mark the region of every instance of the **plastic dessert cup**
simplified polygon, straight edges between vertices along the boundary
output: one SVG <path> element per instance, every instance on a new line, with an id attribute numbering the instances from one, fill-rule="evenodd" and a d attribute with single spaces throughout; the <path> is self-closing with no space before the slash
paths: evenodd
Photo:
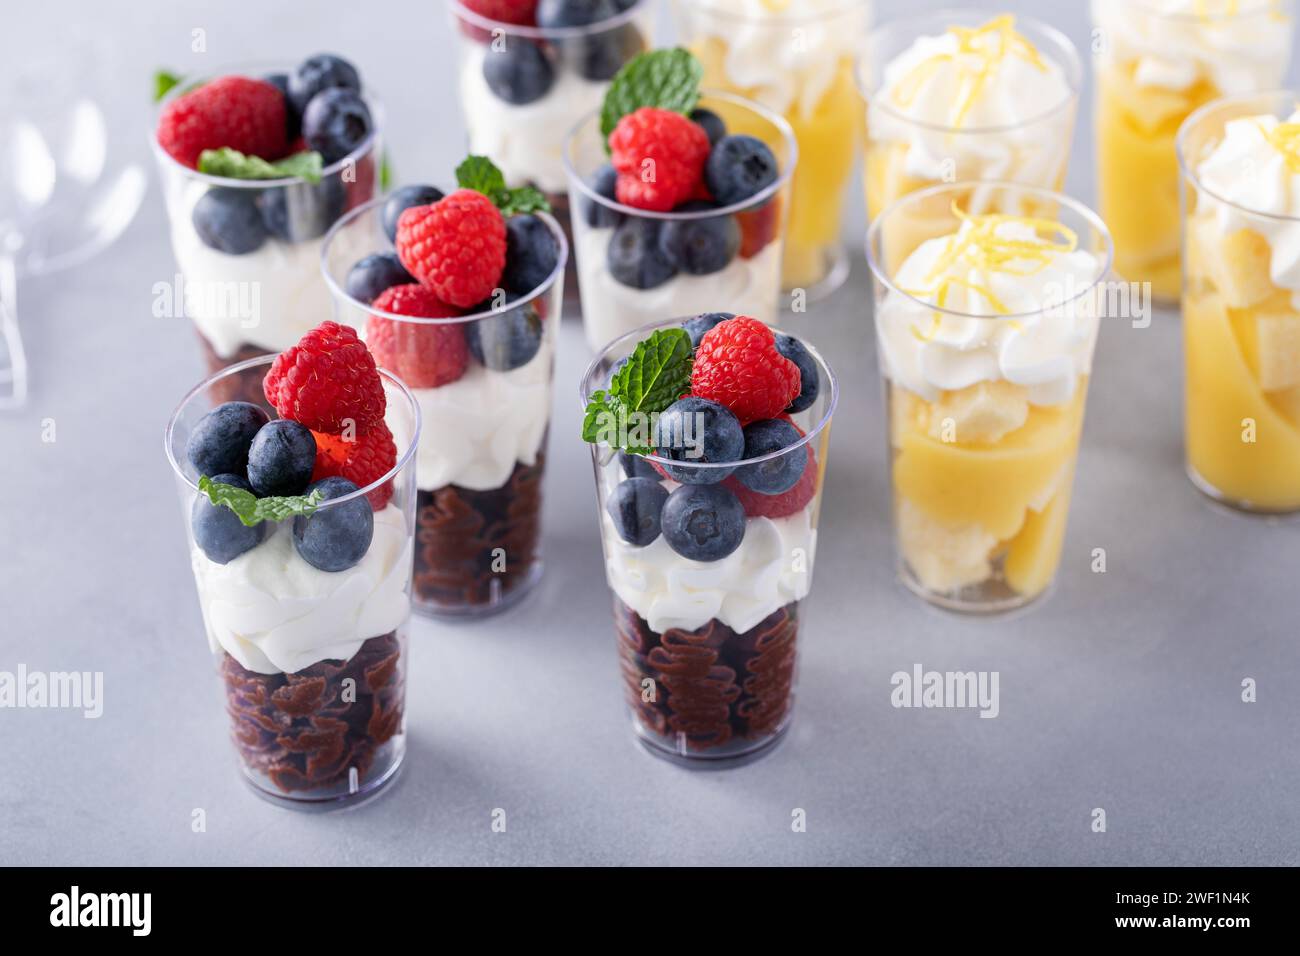
<path id="1" fill-rule="evenodd" d="M 866 40 L 856 68 L 867 108 L 867 138 L 864 177 L 868 216 L 872 220 L 892 203 L 917 190 L 944 183 L 975 180 L 1008 181 L 1057 190 L 1063 185 L 1073 138 L 1082 73 L 1078 52 L 1068 38 L 1049 26 L 1029 18 L 1015 18 L 1014 30 L 1032 49 L 1013 39 L 1004 43 L 1011 25 L 1008 18 L 991 19 L 984 11 L 944 11 L 890 23 L 873 31 Z M 964 52 L 956 59 L 945 43 Z M 979 69 L 992 71 L 982 80 Z"/>
<path id="2" fill-rule="evenodd" d="M 591 349 L 598 351 L 615 338 L 667 315 L 707 313 L 719 302 L 729 303 L 728 310 L 775 325 L 781 308 L 781 259 L 788 219 L 790 184 L 798 159 L 798 148 L 789 124 L 778 115 L 735 95 L 704 91 L 698 105 L 721 116 L 730 133 L 744 132 L 761 140 L 773 151 L 781 170 L 777 179 L 758 194 L 733 206 L 695 211 L 656 212 L 627 206 L 598 194 L 591 186 L 592 175 L 609 160 L 600 131 L 599 110 L 583 118 L 569 134 L 565 148 L 574 231 L 574 253 L 582 294 L 584 327 Z M 653 237 L 669 223 L 720 220 L 734 217 L 740 236 L 738 251 L 721 270 L 699 275 L 665 269 L 638 268 L 639 288 L 611 267 L 610 251 L 624 241 L 643 242 L 651 251 L 658 247 Z"/>
<path id="3" fill-rule="evenodd" d="M 161 148 L 155 134 L 150 137 L 159 169 L 177 270 L 176 298 L 195 324 L 209 373 L 257 356 L 277 353 L 290 346 L 328 314 L 329 296 L 319 280 L 319 255 L 327 230 L 346 211 L 372 199 L 377 191 L 384 119 L 381 105 L 368 90 L 364 93 L 374 126 L 370 136 L 353 153 L 325 167 L 318 185 L 296 177 L 270 180 L 234 179 L 203 174 L 180 163 Z M 258 247 L 242 254 L 231 254 L 208 245 L 194 225 L 195 206 L 212 190 L 235 190 L 253 199 L 263 217 L 277 223 Z M 162 101 L 159 112 L 176 97 L 221 75 L 259 76 L 293 71 L 293 64 L 228 68 L 176 87 Z M 257 402 L 261 396 L 261 377 L 250 374 L 223 380 L 224 399 Z"/>
<path id="4" fill-rule="evenodd" d="M 1093 353 L 1112 255 L 1109 235 L 1097 215 L 1065 196 L 1011 184 L 953 184 L 915 192 L 886 209 L 868 231 L 868 255 L 876 282 L 875 314 L 887 410 L 897 554 L 902 582 L 927 601 L 957 611 L 990 612 L 1020 607 L 1043 594 L 1053 582 L 1061 557 Z M 985 190 L 985 201 L 1007 215 L 970 216 L 963 212 L 969 190 Z M 1048 218 L 1007 223 L 1027 208 L 1054 211 Z"/>
<path id="5" fill-rule="evenodd" d="M 679 555 L 661 535 L 644 547 L 631 546 L 618 534 L 606 508 L 610 497 L 628 474 L 649 476 L 668 490 L 680 487 L 650 469 L 666 461 L 656 456 L 630 456 L 593 443 L 592 448 L 606 576 L 613 595 L 614 619 L 623 685 L 636 739 L 652 754 L 695 769 L 733 766 L 757 758 L 778 743 L 792 720 L 800 622 L 811 582 L 831 420 L 838 398 L 838 384 L 828 364 L 805 342 L 820 375 L 819 396 L 810 407 L 791 416 L 806 437 L 777 453 L 728 465 L 668 463 L 698 483 L 713 483 L 724 468 L 807 455 L 800 482 L 771 517 L 747 515 L 740 546 L 719 561 L 697 561 Z M 579 398 L 585 407 L 589 394 L 605 387 L 613 370 L 652 330 L 680 325 L 680 320 L 649 325 L 614 341 L 596 358 L 583 377 Z"/>
<path id="6" fill-rule="evenodd" d="M 802 157 L 794 173 L 789 224 L 785 239 L 782 287 L 787 290 L 803 289 L 810 301 L 823 298 L 843 283 L 849 272 L 849 258 L 840 240 L 840 225 L 846 194 L 861 149 L 863 132 L 861 104 L 852 73 L 855 48 L 871 22 L 870 0 L 825 0 L 801 4 L 758 3 L 741 0 L 675 0 L 673 8 L 679 36 L 704 65 L 704 85 L 742 95 L 785 117 L 793 129 Z"/>
<path id="7" fill-rule="evenodd" d="M 255 793 L 281 805 L 305 809 L 327 809 L 352 804 L 377 792 L 398 773 L 405 751 L 404 703 L 415 499 L 416 446 L 420 429 L 420 410 L 412 393 L 396 378 L 381 371 L 388 407 L 385 420 L 398 446 L 397 463 L 383 478 L 351 495 L 322 502 L 317 511 L 342 507 L 389 484 L 392 498 L 374 516 L 374 534 L 364 558 L 346 570 L 328 573 L 310 565 L 294 550 L 294 519 L 259 525 L 265 536 L 256 546 L 224 564 L 213 562 L 195 542 L 190 513 L 198 496 L 197 476 L 185 453 L 190 433 L 206 413 L 227 400 L 229 381 L 241 375 L 264 377 L 274 357 L 264 356 L 233 365 L 201 383 L 183 399 L 167 426 L 164 446 L 174 471 L 208 642 L 215 658 L 240 769 Z M 257 404 L 274 419 L 278 416 L 264 398 Z"/>
<path id="8" fill-rule="evenodd" d="M 1299 91 L 1233 96 L 1205 106 L 1189 118 L 1179 135 L 1178 154 L 1183 177 L 1184 248 L 1183 305 L 1186 371 L 1185 426 L 1188 474 L 1199 489 L 1217 500 L 1243 510 L 1277 513 L 1300 511 L 1300 269 L 1300 207 L 1285 204 L 1300 163 L 1297 152 Z M 1259 203 L 1269 193 L 1293 214 L 1263 211 Z M 1253 202 L 1233 202 L 1244 194 Z"/>
<path id="9" fill-rule="evenodd" d="M 1272 90 L 1282 82 L 1290 59 L 1295 0 L 1178 0 L 1159 4 L 1154 0 L 1093 0 L 1093 22 L 1104 45 L 1098 61 L 1095 117 L 1100 214 L 1115 235 L 1117 271 L 1130 281 L 1150 281 L 1155 298 L 1172 304 L 1180 293 L 1180 215 L 1175 137 L 1181 125 L 1194 110 L 1222 96 Z"/>
<path id="10" fill-rule="evenodd" d="M 557 267 L 537 289 L 497 308 L 448 319 L 421 319 L 379 311 L 347 295 L 344 279 L 355 262 L 372 253 L 394 251 L 381 226 L 382 199 L 349 212 L 331 231 L 321 257 L 325 283 L 332 295 L 335 321 L 353 326 L 364 339 L 373 320 L 396 322 L 397 368 L 388 370 L 404 377 L 422 410 L 424 426 L 420 437 L 413 606 L 419 613 L 450 616 L 480 616 L 504 609 L 528 593 L 542 575 L 541 536 L 542 484 L 551 409 L 558 322 L 561 315 L 567 244 L 555 218 L 539 213 L 560 244 Z M 468 340 L 470 360 L 461 378 L 430 388 L 420 377 L 416 361 L 406 362 L 421 346 L 421 329 L 432 326 L 454 329 Z M 509 329 L 521 320 L 528 340 L 513 342 Z"/>

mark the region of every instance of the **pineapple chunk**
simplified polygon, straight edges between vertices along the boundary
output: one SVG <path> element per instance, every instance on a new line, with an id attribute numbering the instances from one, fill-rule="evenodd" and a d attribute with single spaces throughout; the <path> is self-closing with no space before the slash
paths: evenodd
<path id="1" fill-rule="evenodd" d="M 997 539 L 981 527 L 973 524 L 960 527 L 947 526 L 934 520 L 912 502 L 903 497 L 898 503 L 898 531 L 901 550 L 907 563 L 925 587 L 936 592 L 950 592 L 988 579 L 992 573 L 990 556 L 997 544 Z"/>
<path id="2" fill-rule="evenodd" d="M 1260 313 L 1256 317 L 1260 387 L 1266 391 L 1275 391 L 1289 389 L 1300 386 L 1300 316 L 1293 312 L 1280 314 Z"/>
<path id="3" fill-rule="evenodd" d="M 1265 238 L 1252 230 L 1244 229 L 1225 235 L 1220 232 L 1212 215 L 1192 219 L 1190 240 L 1189 266 L 1194 276 L 1207 275 L 1222 296 L 1226 305 L 1233 309 L 1249 308 L 1262 302 L 1277 292 L 1270 275 L 1271 248 Z"/>
<path id="4" fill-rule="evenodd" d="M 1284 419 L 1297 429 L 1300 429 L 1300 386 L 1275 392 L 1268 396 L 1277 408 Z"/>
<path id="5" fill-rule="evenodd" d="M 1021 428 L 1027 420 L 1029 411 L 1026 389 L 1005 381 L 979 382 L 959 391 L 945 393 L 931 407 L 929 435 L 937 440 L 964 443 L 995 443 L 1008 434 Z"/>

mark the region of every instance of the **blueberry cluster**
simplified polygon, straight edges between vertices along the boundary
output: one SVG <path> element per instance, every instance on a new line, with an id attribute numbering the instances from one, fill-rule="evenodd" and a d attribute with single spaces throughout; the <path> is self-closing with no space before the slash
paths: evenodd
<path id="1" fill-rule="evenodd" d="M 262 408 L 247 402 L 227 402 L 210 411 L 199 421 L 189 436 L 185 453 L 196 474 L 251 493 L 258 497 L 308 495 L 317 490 L 324 502 L 359 490 L 354 483 L 338 476 L 311 482 L 317 449 L 314 433 L 299 423 L 288 419 L 271 419 Z M 373 512 L 366 497 L 358 497 L 344 504 L 294 517 L 292 533 L 296 551 L 308 564 L 325 571 L 341 571 L 356 565 L 368 550 L 373 534 Z M 196 543 L 213 563 L 225 564 L 260 544 L 271 532 L 268 521 L 249 526 L 244 524 L 233 509 L 213 503 L 205 494 L 197 494 L 191 508 L 191 526 Z"/>
<path id="2" fill-rule="evenodd" d="M 483 75 L 488 88 L 500 99 L 513 105 L 523 105 L 537 101 L 549 93 L 565 63 L 580 76 L 595 82 L 610 81 L 621 67 L 645 49 L 645 39 L 634 23 L 623 23 L 608 29 L 596 30 L 582 36 L 564 37 L 548 41 L 538 41 L 508 33 L 492 41 L 483 63 Z M 581 28 L 599 24 L 632 7 L 637 0 L 540 0 L 536 12 L 537 26 L 543 29 Z"/>
<path id="3" fill-rule="evenodd" d="M 321 236 L 344 213 L 348 194 L 340 172 L 323 176 L 319 183 L 298 182 L 268 189 L 217 187 L 208 190 L 193 207 L 192 222 L 198 236 L 207 246 L 232 256 L 256 252 L 269 238 L 298 243 Z M 372 132 L 372 118 L 360 92 L 361 82 L 357 70 L 343 58 L 330 54 L 321 54 L 306 59 L 291 73 L 270 74 L 263 79 L 284 93 L 288 139 L 292 143 L 302 137 L 306 149 L 319 152 L 325 165 L 340 161 L 361 146 Z"/>

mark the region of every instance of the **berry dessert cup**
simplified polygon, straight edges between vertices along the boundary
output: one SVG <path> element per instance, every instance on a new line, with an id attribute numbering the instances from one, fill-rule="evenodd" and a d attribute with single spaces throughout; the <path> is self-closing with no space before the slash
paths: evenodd
<path id="1" fill-rule="evenodd" d="M 1094 30 L 1102 41 L 1096 71 L 1095 125 L 1100 213 L 1115 235 L 1117 271 L 1130 281 L 1151 282 L 1153 297 L 1169 304 L 1177 301 L 1181 287 L 1179 175 L 1175 141 L 1180 125 L 1197 109 L 1222 96 L 1264 92 L 1278 87 L 1286 73 L 1292 50 L 1295 0 L 1092 0 Z"/>
<path id="2" fill-rule="evenodd" d="M 587 410 L 582 435 L 592 446 L 606 574 L 613 596 L 615 624 L 625 694 L 637 739 L 651 753 L 691 767 L 721 767 L 749 761 L 778 743 L 792 719 L 800 619 L 811 582 L 830 423 L 839 394 L 835 377 L 815 349 L 750 317 L 713 313 L 645 327 L 611 342 L 589 368 L 580 387 Z"/>
<path id="3" fill-rule="evenodd" d="M 352 330 L 327 321 L 279 357 L 263 356 L 233 365 L 201 383 L 183 399 L 166 428 L 166 452 L 174 470 L 207 637 L 221 678 L 234 745 L 244 777 L 257 794 L 284 805 L 309 809 L 347 805 L 377 791 L 397 773 L 405 753 L 404 704 L 420 407 L 400 379 L 379 370 Z M 257 402 L 227 401 L 229 380 L 242 374 L 266 380 L 266 394 Z M 329 365 L 331 375 L 312 377 L 312 369 Z"/>
<path id="4" fill-rule="evenodd" d="M 325 246 L 322 264 L 337 320 L 361 329 L 380 366 L 402 376 L 422 409 L 424 426 L 418 451 L 414 607 L 424 614 L 475 616 L 503 609 L 530 591 L 542 574 L 540 545 L 542 489 L 567 245 L 559 223 L 544 211 L 503 216 L 478 192 L 477 210 L 487 219 L 476 255 L 490 255 L 488 233 L 500 229 L 505 266 L 484 279 L 490 292 L 472 291 L 463 308 L 447 304 L 439 295 L 456 295 L 438 273 L 437 254 L 424 258 L 404 246 L 406 230 L 417 230 L 426 244 L 420 250 L 437 249 L 436 225 L 451 215 L 465 190 L 447 195 L 432 186 L 407 186 L 350 213 L 336 225 Z M 406 271 L 404 260 L 440 286 L 442 294 Z M 458 170 L 458 180 L 467 182 L 464 170 L 487 161 L 472 158 Z M 451 231 L 449 250 L 459 249 L 461 233 Z"/>
<path id="5" fill-rule="evenodd" d="M 958 611 L 989 612 L 1019 607 L 1042 595 L 1053 581 L 1061 557 L 1093 355 L 1112 256 L 1109 234 L 1094 213 L 1066 196 L 1012 184 L 979 183 L 931 187 L 912 194 L 887 208 L 868 230 L 868 255 L 876 282 L 875 315 L 888 418 L 895 525 L 900 573 L 905 584 L 929 602 Z M 973 190 L 985 191 L 994 208 L 1052 210 L 1052 215 L 966 214 Z"/>
<path id="6" fill-rule="evenodd" d="M 766 0 L 675 0 L 673 7 L 679 35 L 704 66 L 704 85 L 746 97 L 783 116 L 792 128 L 802 157 L 794 173 L 783 265 L 783 289 L 804 289 L 809 300 L 820 299 L 842 284 L 849 271 L 849 258 L 840 241 L 841 212 L 862 144 L 862 109 L 853 74 L 854 48 L 871 23 L 870 0 L 814 0 L 797 3 L 773 3 Z M 755 132 L 740 125 L 735 132 Z"/>
<path id="7" fill-rule="evenodd" d="M 1186 370 L 1185 421 L 1187 468 L 1194 483 L 1213 498 L 1243 510 L 1274 513 L 1300 512 L 1300 196 L 1294 187 L 1300 166 L 1300 91 L 1234 96 L 1214 102 L 1191 115 L 1178 136 L 1178 153 L 1184 179 L 1184 234 L 1183 307 Z"/>
<path id="8" fill-rule="evenodd" d="M 682 96 L 666 108 L 654 105 L 658 90 L 623 90 L 621 76 L 609 94 L 623 111 L 615 123 L 608 108 L 585 117 L 572 132 L 566 145 L 578 278 L 582 287 L 583 319 L 589 345 L 597 351 L 614 339 L 667 315 L 700 313 L 725 300 L 742 313 L 775 325 L 780 309 L 782 252 L 797 145 L 786 120 L 753 103 L 727 93 Z M 699 70 L 698 63 L 683 50 L 663 50 L 633 61 L 630 72 L 656 61 L 666 69 Z"/>
<path id="9" fill-rule="evenodd" d="M 948 11 L 890 23 L 869 34 L 857 66 L 862 93 L 867 105 L 867 139 L 864 175 L 868 215 L 871 220 L 901 197 L 932 185 L 971 180 L 1001 180 L 1056 190 L 1063 186 L 1074 132 L 1082 70 L 1077 50 L 1065 36 L 1041 22 L 1005 15 L 989 20 L 980 11 Z M 973 212 L 981 212 L 981 194 L 975 192 Z"/>
<path id="10" fill-rule="evenodd" d="M 319 281 L 319 255 L 326 231 L 345 212 L 373 198 L 378 184 L 382 110 L 373 96 L 363 90 L 356 69 L 339 57 L 322 53 L 294 67 L 242 68 L 182 83 L 163 99 L 152 141 L 161 176 L 177 270 L 175 300 L 196 326 L 209 372 L 290 347 L 329 312 L 328 294 Z M 262 385 L 252 372 L 222 380 L 226 398 L 256 401 Z"/>

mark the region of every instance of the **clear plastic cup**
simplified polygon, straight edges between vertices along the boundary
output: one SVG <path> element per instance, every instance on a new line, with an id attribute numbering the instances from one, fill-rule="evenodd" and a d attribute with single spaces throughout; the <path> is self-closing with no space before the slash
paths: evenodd
<path id="1" fill-rule="evenodd" d="M 869 229 L 867 252 L 875 280 L 875 318 L 887 415 L 897 556 L 901 580 L 924 600 L 956 611 L 1000 612 L 1029 603 L 1048 591 L 1060 564 L 1095 343 L 1104 307 L 1113 249 L 1101 219 L 1081 204 L 1060 194 L 1012 184 L 939 185 L 911 194 L 887 208 Z M 930 291 L 899 286 L 895 276 L 922 244 L 955 234 L 962 227 L 973 190 L 982 190 L 988 206 L 1007 215 L 1033 215 L 1069 229 L 1090 259 L 1071 263 L 1080 272 L 1046 271 L 1036 289 L 1036 272 L 1016 266 L 1024 298 L 1043 302 L 1043 309 L 1003 314 L 964 312 L 929 304 Z M 996 287 L 972 268 L 959 286 L 975 289 Z"/>
<path id="2" fill-rule="evenodd" d="M 527 594 L 540 579 L 543 568 L 541 550 L 542 488 L 551 411 L 556 348 L 568 246 L 555 218 L 538 213 L 554 235 L 561 251 L 556 267 L 539 287 L 511 301 L 493 295 L 490 307 L 450 319 L 423 319 L 382 312 L 348 295 L 345 276 L 355 263 L 367 255 L 394 251 L 381 224 L 382 198 L 352 211 L 335 225 L 324 247 L 321 262 L 336 321 L 353 326 L 370 345 L 378 363 L 404 378 L 422 410 L 424 424 L 418 453 L 417 534 L 413 601 L 417 612 L 448 616 L 479 616 L 502 610 Z M 425 365 L 428 353 L 450 349 L 463 355 L 463 373 L 451 379 Z M 374 331 L 385 330 L 384 342 L 375 342 Z"/>
<path id="3" fill-rule="evenodd" d="M 1185 355 L 1185 424 L 1187 471 L 1195 485 L 1214 499 L 1242 510 L 1270 513 L 1300 512 L 1300 284 L 1294 276 L 1295 250 L 1300 247 L 1300 218 L 1264 213 L 1225 199 L 1203 183 L 1197 169 L 1222 141 L 1226 125 L 1234 120 L 1271 116 L 1285 122 L 1298 109 L 1300 90 L 1231 96 L 1202 107 L 1186 121 L 1178 138 L 1178 158 L 1183 178 L 1183 308 Z M 1254 189 L 1260 189 L 1265 169 L 1243 157 L 1239 175 Z"/>
<path id="4" fill-rule="evenodd" d="M 622 681 L 635 735 L 648 752 L 691 767 L 720 767 L 746 762 L 770 750 L 782 737 L 792 720 L 800 623 L 811 583 L 831 420 L 838 398 L 838 384 L 828 364 L 804 342 L 818 369 L 820 388 L 814 404 L 791 417 L 804 436 L 797 443 L 765 457 L 734 464 L 772 467 L 801 455 L 805 464 L 793 489 L 775 497 L 743 489 L 732 475 L 732 467 L 626 455 L 603 445 L 591 445 L 607 580 L 612 592 Z M 713 525 L 708 510 L 717 504 L 672 496 L 720 488 L 731 521 L 744 521 L 743 536 L 734 551 L 718 560 L 697 560 L 678 553 L 662 533 L 643 547 L 626 542 L 607 511 L 625 478 L 648 479 L 669 495 L 662 509 L 695 509 L 688 525 L 703 537 Z M 679 319 L 645 327 L 609 343 L 584 374 L 579 396 L 584 408 L 591 393 L 606 387 L 613 370 L 653 330 L 681 324 Z M 657 469 L 666 466 L 687 483 L 667 479 Z"/>
<path id="5" fill-rule="evenodd" d="M 363 92 L 374 125 L 370 137 L 348 156 L 325 167 L 319 185 L 297 178 L 249 180 L 205 175 L 178 162 L 160 147 L 155 134 L 150 137 L 160 174 L 177 271 L 170 294 L 172 318 L 190 317 L 195 324 L 209 373 L 257 356 L 278 353 L 296 342 L 328 314 L 329 297 L 319 280 L 319 259 L 325 233 L 346 211 L 372 199 L 377 193 L 384 117 L 382 107 L 370 91 Z M 263 240 L 254 248 L 235 255 L 207 243 L 194 225 L 195 208 L 210 191 L 221 190 L 254 204 L 266 226 Z M 177 85 L 163 100 L 159 111 L 184 92 L 224 75 L 262 76 L 293 71 L 291 65 L 238 66 Z M 260 396 L 261 380 L 247 377 L 225 379 L 226 399 L 256 402 Z"/>
<path id="6" fill-rule="evenodd" d="M 864 176 L 869 220 L 875 218 L 890 204 L 915 191 L 938 184 L 970 180 L 1009 181 L 1047 189 L 1062 188 L 1069 159 L 1082 80 L 1082 69 L 1078 52 L 1070 40 L 1054 28 L 1031 18 L 1016 18 L 1015 27 L 1037 50 L 1045 62 L 1059 66 L 1069 93 L 1023 122 L 996 126 L 958 125 L 920 121 L 912 117 L 886 93 L 886 70 L 921 39 L 943 36 L 951 27 L 976 28 L 991 20 L 985 11 L 951 10 L 895 21 L 879 27 L 866 38 L 857 67 L 862 96 L 867 104 L 867 135 Z M 927 69 L 924 60 L 915 69 Z"/>
<path id="7" fill-rule="evenodd" d="M 733 94 L 704 91 L 698 105 L 720 116 L 730 132 L 753 135 L 771 148 L 781 169 L 777 179 L 754 197 L 730 206 L 692 211 L 657 212 L 626 206 L 599 194 L 591 184 L 596 171 L 609 162 L 598 110 L 583 118 L 570 133 L 565 147 L 574 233 L 574 253 L 582 294 L 584 326 L 591 349 L 598 350 L 627 332 L 670 315 L 704 313 L 725 302 L 727 310 L 775 325 L 781 308 L 781 264 L 789 214 L 790 183 L 798 162 L 798 147 L 789 124 L 782 117 Z M 731 233 L 735 250 L 720 269 L 690 274 L 666 262 L 658 251 L 658 237 L 666 227 L 714 223 Z M 611 264 L 611 251 L 629 244 L 639 244 L 644 254 L 615 268 Z"/>
<path id="8" fill-rule="evenodd" d="M 840 239 L 841 214 L 863 140 L 862 108 L 852 72 L 857 44 L 871 23 L 871 0 L 843 0 L 814 4 L 739 4 L 722 0 L 674 0 L 673 10 L 679 36 L 704 65 L 704 85 L 746 97 L 783 116 L 792 128 L 802 154 L 794 178 L 784 256 L 782 287 L 788 291 L 803 289 L 808 301 L 820 300 L 840 286 L 849 274 L 849 257 Z"/>
<path id="9" fill-rule="evenodd" d="M 308 809 L 344 806 L 375 793 L 397 774 L 405 752 L 405 684 L 416 483 L 416 447 L 420 430 L 420 408 L 409 390 L 394 376 L 381 371 L 387 402 L 386 422 L 398 448 L 397 463 L 384 477 L 353 494 L 323 502 L 316 512 L 350 506 L 361 496 L 374 508 L 374 534 L 366 554 L 350 569 L 328 573 L 307 563 L 295 550 L 295 519 L 259 525 L 263 540 L 224 564 L 210 559 L 196 543 L 190 513 L 200 498 L 197 475 L 185 452 L 189 436 L 205 414 L 227 400 L 229 380 L 242 375 L 264 377 L 274 357 L 263 356 L 230 366 L 198 385 L 182 400 L 167 425 L 164 448 L 174 472 L 208 643 L 216 660 L 238 765 L 256 794 L 286 806 Z M 257 404 L 274 419 L 276 414 L 263 397 Z"/>
<path id="10" fill-rule="evenodd" d="M 1131 281 L 1150 282 L 1156 300 L 1175 303 L 1181 289 L 1179 178 L 1175 142 L 1180 125 L 1197 109 L 1221 96 L 1274 90 L 1283 80 L 1291 58 L 1295 0 L 1218 0 L 1174 7 L 1151 0 L 1092 0 L 1092 15 L 1098 53 L 1094 115 L 1100 212 L 1115 238 L 1117 271 Z"/>

